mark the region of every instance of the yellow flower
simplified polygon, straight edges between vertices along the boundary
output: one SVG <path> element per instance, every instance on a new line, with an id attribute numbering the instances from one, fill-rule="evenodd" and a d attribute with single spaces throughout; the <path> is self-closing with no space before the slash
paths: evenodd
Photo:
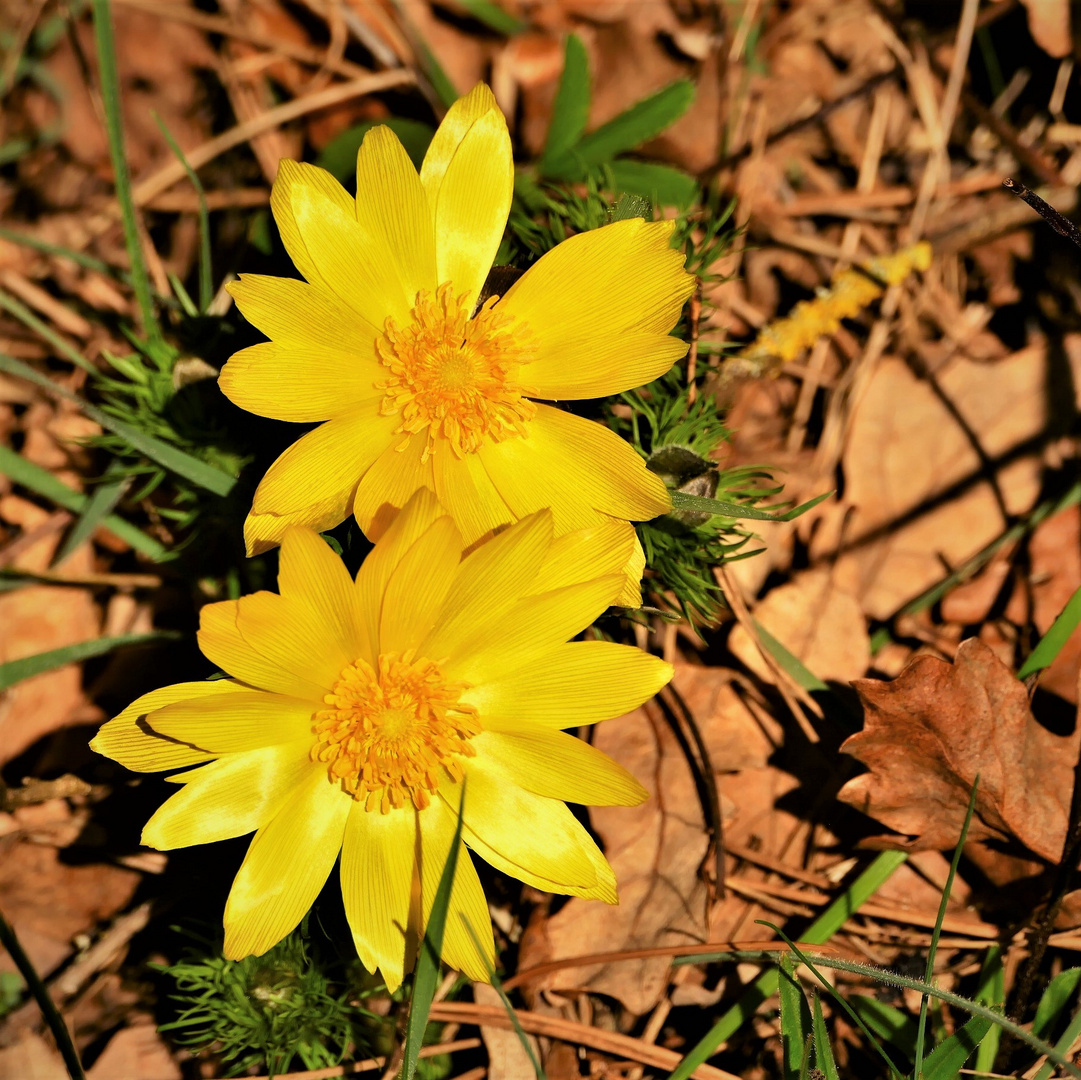
<path id="1" fill-rule="evenodd" d="M 611 522 L 553 539 L 552 514 L 544 510 L 525 518 L 463 556 L 464 537 L 430 491 L 420 491 L 391 524 L 353 580 L 323 540 L 311 530 L 292 526 L 282 539 L 278 594 L 263 592 L 202 608 L 200 648 L 230 678 L 170 686 L 145 694 L 102 728 L 91 747 L 137 772 L 196 767 L 171 778 L 183 786 L 150 818 L 142 842 L 163 851 L 255 833 L 225 908 L 225 954 L 232 959 L 263 953 L 298 925 L 340 857 L 343 901 L 360 960 L 396 988 L 413 961 L 455 831 L 464 782 L 463 843 L 498 869 L 540 889 L 617 902 L 612 868 L 563 801 L 600 805 L 635 805 L 646 795 L 632 775 L 591 746 L 559 730 L 624 714 L 650 697 L 671 678 L 671 666 L 635 648 L 599 641 L 569 641 L 615 600 L 632 540 Z M 495 953 L 485 899 L 472 860 L 461 850 L 442 945 L 445 960 L 474 979 L 486 980 Z"/>
<path id="2" fill-rule="evenodd" d="M 279 456 L 258 487 L 244 531 L 249 555 L 277 545 L 291 523 L 325 531 L 352 515 L 373 540 L 417 489 L 429 487 L 451 514 L 467 545 L 542 508 L 551 507 L 557 536 L 611 518 L 626 522 L 649 519 L 672 508 L 666 489 L 628 444 L 606 428 L 537 400 L 593 399 L 637 387 L 661 375 L 687 351 L 685 343 L 669 335 L 695 282 L 670 246 L 673 222 L 622 221 L 570 238 L 542 257 L 500 298 L 478 299 L 501 242 L 513 194 L 513 161 L 506 121 L 483 83 L 451 108 L 432 141 L 419 176 L 396 136 L 385 126 L 369 131 L 358 154 L 355 201 L 325 170 L 284 159 L 272 192 L 272 208 L 285 246 L 306 281 L 247 275 L 230 287 L 241 313 L 271 340 L 241 351 L 222 369 L 220 386 L 243 409 L 289 422 L 325 421 Z M 636 605 L 644 558 L 635 544 L 621 601 Z"/>

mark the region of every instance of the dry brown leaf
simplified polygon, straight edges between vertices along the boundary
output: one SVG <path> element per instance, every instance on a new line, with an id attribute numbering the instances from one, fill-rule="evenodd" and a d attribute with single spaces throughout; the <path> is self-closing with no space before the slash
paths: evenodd
<path id="1" fill-rule="evenodd" d="M 58 1051 L 39 1035 L 29 1029 L 23 1029 L 15 1043 L 0 1049 L 0 1080 L 68 1080 L 69 1074 Z"/>
<path id="2" fill-rule="evenodd" d="M 823 525 L 811 546 L 816 559 L 833 556 L 844 529 L 844 540 L 834 568 L 839 587 L 860 598 L 865 613 L 874 618 L 889 619 L 903 604 L 944 577 L 943 564 L 957 566 L 1004 531 L 1006 520 L 991 484 L 981 473 L 981 460 L 969 434 L 976 433 L 982 453 L 991 463 L 1006 513 L 1013 516 L 1030 509 L 1040 489 L 1040 441 L 1057 422 L 1055 412 L 1075 409 L 1074 402 L 1050 398 L 1046 390 L 1053 375 L 1045 346 L 1032 346 L 1001 360 L 983 363 L 957 356 L 933 383 L 917 376 L 902 359 L 884 357 L 854 411 L 844 457 L 845 495 L 821 516 Z M 1075 386 L 1081 386 L 1081 337 L 1068 334 L 1063 343 Z"/>
<path id="3" fill-rule="evenodd" d="M 594 745 L 631 771 L 650 792 L 650 799 L 638 807 L 592 808 L 590 817 L 618 880 L 620 903 L 615 909 L 594 901 L 573 898 L 545 924 L 547 959 L 705 941 L 707 889 L 697 873 L 708 847 L 698 793 L 685 755 L 657 704 L 650 703 L 631 714 L 598 727 Z M 643 1014 L 659 1002 L 668 982 L 669 962 L 664 957 L 585 968 L 569 968 L 537 980 L 537 988 L 575 990 L 583 988 L 617 998 L 634 1014 Z"/>
<path id="4" fill-rule="evenodd" d="M 980 777 L 976 808 L 969 832 L 970 840 L 1017 841 L 1044 859 L 1056 863 L 1061 856 L 1081 735 L 1081 724 L 1067 736 L 1054 734 L 1039 724 L 1029 708 L 1027 689 L 985 644 L 973 638 L 961 644 L 953 664 L 931 656 L 917 656 L 894 681 L 859 680 L 854 684 L 865 709 L 865 730 L 847 739 L 841 748 L 864 763 L 870 771 L 846 783 L 838 797 L 903 835 L 879 839 L 912 850 L 952 848 L 957 843 L 975 777 Z"/>
<path id="5" fill-rule="evenodd" d="M 535 1080 L 536 1071 L 518 1035 L 514 1030 L 481 1025 L 480 1033 L 489 1057 L 488 1068 L 488 1080 Z M 474 1002 L 487 1005 L 501 1005 L 502 1001 L 497 991 L 491 985 L 476 983 L 473 987 Z M 536 1037 L 527 1036 L 534 1053 L 540 1057 Z M 87 1080 L 100 1080 L 92 1075 Z"/>
<path id="6" fill-rule="evenodd" d="M 1064 57 L 1070 54 L 1072 48 L 1069 0 L 1021 0 L 1027 11 L 1029 30 L 1033 38 L 1039 46 L 1053 57 Z"/>
<path id="7" fill-rule="evenodd" d="M 151 1021 L 123 1028 L 115 1034 L 87 1074 L 87 1080 L 181 1080 L 182 1074 L 180 1068 Z"/>
<path id="8" fill-rule="evenodd" d="M 770 591 L 754 609 L 755 619 L 820 679 L 847 682 L 864 674 L 871 658 L 866 622 L 857 599 L 836 587 L 831 571 L 822 569 L 800 572 L 789 582 Z M 728 649 L 761 679 L 772 682 L 775 677 L 748 633 L 741 625 L 734 628 L 728 640 Z"/>

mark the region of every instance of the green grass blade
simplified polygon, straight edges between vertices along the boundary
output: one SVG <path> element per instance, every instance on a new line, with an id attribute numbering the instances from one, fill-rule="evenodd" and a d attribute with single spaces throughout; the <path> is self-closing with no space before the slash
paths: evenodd
<path id="1" fill-rule="evenodd" d="M 0 445 L 0 471 L 14 482 L 72 512 L 80 514 L 85 513 L 91 498 L 68 487 L 47 470 L 29 461 L 11 449 Z M 155 561 L 163 560 L 169 553 L 166 547 L 117 515 L 109 514 L 104 517 L 101 524 L 137 551 Z"/>
<path id="2" fill-rule="evenodd" d="M 880 853 L 846 889 L 844 893 L 829 905 L 800 936 L 801 941 L 819 945 L 828 941 L 844 924 L 885 882 L 907 857 L 905 852 L 889 851 Z M 774 966 L 762 972 L 748 988 L 743 997 L 724 1014 L 684 1058 L 670 1076 L 670 1080 L 686 1080 L 695 1069 L 715 1053 L 719 1045 L 729 1039 L 755 1012 L 759 1006 L 777 992 L 779 983 L 778 968 Z"/>
<path id="3" fill-rule="evenodd" d="M 529 24 L 515 17 L 490 0 L 460 0 L 461 6 L 467 10 L 473 17 L 495 32 L 510 37 L 514 36 L 529 29 Z"/>
<path id="4" fill-rule="evenodd" d="M 921 1072 L 917 1070 L 913 1075 L 922 1076 L 922 1080 L 955 1080 L 968 1058 L 982 1043 L 993 1026 L 993 1021 L 984 1017 L 974 1016 L 963 1027 L 941 1043 L 928 1056 Z"/>
<path id="5" fill-rule="evenodd" d="M 157 631 L 149 633 L 123 635 L 82 642 L 0 664 L 0 691 L 5 690 L 23 680 L 71 663 L 75 663 L 106 654 L 118 648 L 158 640 L 180 638 L 180 633 L 168 631 Z"/>
<path id="6" fill-rule="evenodd" d="M 199 311 L 205 313 L 213 298 L 210 226 L 209 213 L 204 188 L 196 172 L 190 165 L 182 150 L 158 114 L 152 109 L 151 113 L 174 155 L 183 167 L 197 194 L 198 206 L 200 248 L 199 281 Z"/>
<path id="7" fill-rule="evenodd" d="M 826 1027 L 819 995 L 814 994 L 813 1029 L 815 1057 L 817 1069 L 823 1074 L 826 1080 L 839 1080 L 839 1075 Z"/>
<path id="8" fill-rule="evenodd" d="M 544 150 L 538 165 L 538 173 L 542 176 L 549 175 L 549 166 L 569 154 L 584 132 L 587 123 L 591 97 L 590 75 L 586 50 L 580 38 L 569 33 L 564 46 L 564 63 L 553 107 Z"/>
<path id="9" fill-rule="evenodd" d="M 930 985 L 933 979 L 935 955 L 958 866 L 975 809 L 979 783 L 979 773 L 973 783 L 966 814 L 952 858 L 948 875 L 941 899 L 930 943 L 925 970 L 925 982 Z M 914 1063 L 914 1075 L 919 1078 L 923 1071 L 923 1052 L 929 999 L 925 994 L 921 999 L 921 1004 L 917 1030 Z M 981 1033 L 980 1040 L 986 1032 Z"/>
<path id="10" fill-rule="evenodd" d="M 28 247 L 43 254 L 65 258 L 84 268 L 110 276 L 117 276 L 117 272 L 104 261 L 75 250 L 52 244 L 25 233 L 0 227 L 0 239 L 22 246 Z"/>
<path id="11" fill-rule="evenodd" d="M 976 996 L 976 1000 L 985 1005 L 1003 1007 L 1005 998 L 1004 973 L 1001 957 L 1001 947 L 996 945 L 989 950 L 983 961 Z M 1001 1040 L 1001 1028 L 994 1024 L 985 1038 L 980 1042 L 975 1062 L 976 1073 L 988 1073 L 993 1071 Z"/>
<path id="12" fill-rule="evenodd" d="M 1081 968 L 1072 968 L 1061 972 L 1052 980 L 1042 995 L 1037 1007 L 1032 1027 L 1033 1034 L 1041 1038 L 1049 1038 L 1058 1019 L 1067 1008 L 1076 995 L 1081 978 Z"/>
<path id="13" fill-rule="evenodd" d="M 153 343 L 160 343 L 162 339 L 153 302 L 148 273 L 142 249 L 131 186 L 130 174 L 125 154 L 119 78 L 109 0 L 92 0 L 93 19 L 97 48 L 102 100 L 115 182 L 116 195 L 120 208 L 126 247 L 131 265 L 132 285 L 141 314 L 144 331 Z"/>
<path id="14" fill-rule="evenodd" d="M 52 394 L 77 404 L 84 414 L 106 429 L 121 437 L 137 450 L 151 460 L 195 484 L 223 497 L 230 492 L 236 480 L 221 470 L 116 418 L 53 382 L 44 375 L 20 360 L 0 353 L 0 370 L 31 382 Z"/>
<path id="15" fill-rule="evenodd" d="M 403 1057 L 401 1080 L 414 1080 L 432 1003 L 439 982 L 442 945 L 452 888 L 460 849 L 462 826 L 462 815 L 466 791 L 463 783 L 455 834 L 440 879 L 419 951 L 414 979 Z"/>
<path id="16" fill-rule="evenodd" d="M 826 492 L 811 500 L 785 512 L 773 512 L 747 505 L 727 502 L 700 496 L 691 495 L 677 490 L 669 490 L 674 510 L 689 510 L 729 518 L 787 522 L 797 518 L 833 495 L 833 491 Z"/>
<path id="17" fill-rule="evenodd" d="M 1081 1036 L 1081 1009 L 1078 1009 L 1067 1028 L 1054 1047 L 1054 1054 L 1059 1056 L 1057 1060 L 1053 1055 L 1048 1055 L 1049 1060 L 1043 1064 L 1033 1080 L 1049 1080 L 1055 1064 L 1064 1065 L 1064 1055 L 1068 1053 L 1077 1039 Z M 1066 1065 L 1067 1071 L 1076 1077 L 1081 1075 L 1076 1068 Z"/>
<path id="18" fill-rule="evenodd" d="M 802 988 L 795 976 L 796 967 L 786 955 L 780 960 L 779 987 L 780 1026 L 784 1075 L 787 1080 L 798 1078 L 804 1070 L 806 1039 L 811 1027 L 810 1014 Z"/>
<path id="19" fill-rule="evenodd" d="M 103 524 L 125 493 L 130 484 L 130 479 L 125 479 L 99 484 L 94 490 L 73 528 L 62 545 L 53 561 L 53 566 L 60 565 L 91 537 L 98 527 Z"/>
<path id="20" fill-rule="evenodd" d="M 658 135 L 683 115 L 693 102 L 695 94 L 694 84 L 681 78 L 640 101 L 610 121 L 580 139 L 573 151 L 573 156 L 588 169 L 609 163 L 618 155 L 630 151 Z"/>
<path id="21" fill-rule="evenodd" d="M 85 358 L 74 347 L 39 318 L 16 298 L 0 290 L 0 309 L 4 310 L 15 317 L 52 347 L 61 355 L 76 365 L 93 374 L 97 374 L 97 370 L 93 364 Z"/>
<path id="22" fill-rule="evenodd" d="M 829 686 L 815 675 L 793 654 L 779 641 L 764 628 L 756 619 L 754 624 L 763 645 L 780 667 L 803 689 L 809 692 L 829 691 Z"/>
<path id="23" fill-rule="evenodd" d="M 848 1002 L 873 1035 L 886 1040 L 910 1061 L 914 1058 L 916 1031 L 916 1023 L 910 1016 L 898 1009 L 874 997 L 864 995 L 854 994 L 849 997 Z"/>
<path id="24" fill-rule="evenodd" d="M 1018 678 L 1023 679 L 1051 665 L 1081 621 L 1081 586 L 1074 593 L 1052 625 L 1022 666 L 1018 673 Z"/>

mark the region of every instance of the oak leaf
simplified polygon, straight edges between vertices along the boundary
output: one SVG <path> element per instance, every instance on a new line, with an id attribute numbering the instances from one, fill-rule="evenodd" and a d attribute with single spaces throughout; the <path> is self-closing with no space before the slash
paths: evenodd
<path id="1" fill-rule="evenodd" d="M 957 844 L 974 780 L 979 774 L 979 787 L 969 840 L 1016 841 L 1053 864 L 1061 859 L 1081 732 L 1077 724 L 1068 735 L 1056 735 L 1038 722 L 1030 710 L 1026 688 L 985 644 L 973 638 L 961 644 L 953 664 L 928 655 L 917 657 L 891 682 L 862 679 L 853 683 L 865 709 L 865 730 L 847 739 L 841 749 L 863 762 L 870 771 L 846 783 L 838 797 L 904 836 L 879 837 L 875 843 L 912 850 L 949 849 Z"/>

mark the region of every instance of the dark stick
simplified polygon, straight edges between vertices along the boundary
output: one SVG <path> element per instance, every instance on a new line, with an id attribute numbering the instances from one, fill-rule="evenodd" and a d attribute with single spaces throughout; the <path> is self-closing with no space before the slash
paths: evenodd
<path id="1" fill-rule="evenodd" d="M 60 1051 L 71 1080 L 86 1080 L 79 1057 L 62 1016 L 50 997 L 49 993 L 20 944 L 13 929 L 0 913 L 0 944 L 8 952 L 37 1002 Z"/>
<path id="2" fill-rule="evenodd" d="M 1076 225 L 1055 209 L 1023 184 L 1010 178 L 1006 178 L 1003 182 L 1003 186 L 1012 193 L 1020 198 L 1047 221 L 1056 232 L 1081 247 L 1081 232 Z"/>

